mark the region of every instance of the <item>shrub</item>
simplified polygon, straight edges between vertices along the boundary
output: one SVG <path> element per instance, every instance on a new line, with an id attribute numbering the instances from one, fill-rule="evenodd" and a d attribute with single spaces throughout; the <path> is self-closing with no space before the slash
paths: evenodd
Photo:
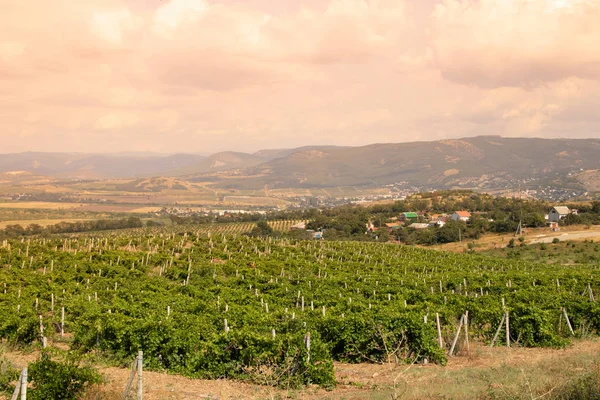
<path id="1" fill-rule="evenodd" d="M 93 368 L 89 366 L 83 366 L 73 360 L 69 360 L 62 362 L 52 360 L 49 351 L 44 351 L 38 360 L 29 365 L 29 377 L 34 386 L 28 393 L 28 398 L 32 400 L 45 400 L 49 399 L 60 400 L 74 400 L 79 398 L 86 390 L 89 386 L 101 383 L 101 378 L 98 372 Z"/>

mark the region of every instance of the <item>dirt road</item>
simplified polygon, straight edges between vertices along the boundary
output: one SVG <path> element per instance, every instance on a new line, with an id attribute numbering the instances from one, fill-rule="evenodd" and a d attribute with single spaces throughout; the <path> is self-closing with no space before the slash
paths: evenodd
<path id="1" fill-rule="evenodd" d="M 560 241 L 575 240 L 583 240 L 588 239 L 592 240 L 596 239 L 600 239 L 600 231 L 595 230 L 593 231 L 582 231 L 570 232 L 558 233 L 555 235 L 548 236 L 546 235 L 538 235 L 538 238 L 530 241 L 529 244 L 547 243 L 551 243 L 557 237 Z"/>

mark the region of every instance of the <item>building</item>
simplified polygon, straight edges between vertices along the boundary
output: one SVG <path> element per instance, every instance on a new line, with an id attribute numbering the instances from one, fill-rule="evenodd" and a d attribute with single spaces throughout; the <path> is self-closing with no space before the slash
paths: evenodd
<path id="1" fill-rule="evenodd" d="M 427 223 L 414 223 L 408 226 L 410 227 L 408 228 L 412 228 L 420 230 L 421 229 L 425 229 L 429 227 L 429 224 Z"/>
<path id="2" fill-rule="evenodd" d="M 547 217 L 548 222 L 557 222 L 561 220 L 567 216 L 568 215 L 572 213 L 572 212 L 568 207 L 564 206 L 556 206 L 551 209 L 551 210 Z"/>
<path id="3" fill-rule="evenodd" d="M 418 218 L 418 214 L 415 212 L 403 212 L 398 218 L 398 220 L 404 222 L 409 220 L 413 220 Z"/>
<path id="4" fill-rule="evenodd" d="M 438 220 L 433 220 L 429 222 L 428 226 L 431 227 L 435 227 L 439 228 L 443 227 L 446 223 L 445 219 L 436 219 Z"/>
<path id="5" fill-rule="evenodd" d="M 392 232 L 397 230 L 402 229 L 402 224 L 398 222 L 394 222 L 392 223 L 386 223 L 385 226 L 388 232 L 388 233 L 392 233 Z"/>
<path id="6" fill-rule="evenodd" d="M 467 222 L 471 217 L 471 213 L 468 211 L 456 211 L 452 214 L 451 219 L 454 221 L 462 221 Z"/>

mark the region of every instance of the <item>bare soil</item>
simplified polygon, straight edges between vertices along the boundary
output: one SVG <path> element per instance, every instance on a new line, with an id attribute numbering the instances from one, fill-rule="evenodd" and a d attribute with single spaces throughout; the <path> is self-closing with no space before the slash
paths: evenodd
<path id="1" fill-rule="evenodd" d="M 348 400 L 370 399 L 377 400 L 398 398 L 407 399 L 474 399 L 487 398 L 494 394 L 510 398 L 532 398 L 548 394 L 580 376 L 600 364 L 600 340 L 578 340 L 566 349 L 491 348 L 478 343 L 472 343 L 469 355 L 464 348 L 456 356 L 449 359 L 447 366 L 434 365 L 358 364 L 353 365 L 336 363 L 335 370 L 338 383 L 337 387 L 330 391 L 316 387 L 310 387 L 298 390 L 288 390 L 237 381 L 192 379 L 159 372 L 144 371 L 144 400 L 174 399 L 181 400 L 235 400 L 239 399 L 258 400 L 268 399 L 325 400 L 343 399 Z M 99 367 L 107 383 L 89 393 L 87 399 L 120 399 L 130 373 L 128 369 L 109 367 Z M 16 351 L 5 354 L 15 366 L 21 367 L 36 359 L 37 353 L 23 354 Z"/>

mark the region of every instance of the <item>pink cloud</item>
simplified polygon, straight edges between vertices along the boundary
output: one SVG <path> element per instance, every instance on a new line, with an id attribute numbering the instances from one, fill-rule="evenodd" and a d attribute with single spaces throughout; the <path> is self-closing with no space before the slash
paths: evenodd
<path id="1" fill-rule="evenodd" d="M 487 88 L 506 86 L 532 87 L 570 77 L 600 79 L 600 54 L 597 50 L 597 45 L 600 41 L 600 25 L 596 24 L 600 17 L 600 3 L 580 0 L 507 0 L 503 1 L 489 0 L 472 1 L 468 0 L 445 0 L 437 5 L 433 15 L 436 38 L 433 45 L 437 65 L 446 79 L 465 84 L 472 84 Z"/>
<path id="2" fill-rule="evenodd" d="M 315 0 L 296 2 L 257 0 L 56 0 L 52 2 L 0 0 L 3 7 L 0 22 L 4 28 L 0 43 L 0 138 L 6 146 L 2 151 L 36 150 L 114 150 L 114 145 L 158 151 L 235 149 L 240 150 L 317 143 L 357 144 L 459 136 L 483 133 L 553 135 L 572 126 L 589 135 L 599 124 L 590 113 L 598 96 L 598 26 L 599 6 L 591 2 L 571 0 L 571 7 L 542 7 L 542 0 L 471 0 Z"/>

